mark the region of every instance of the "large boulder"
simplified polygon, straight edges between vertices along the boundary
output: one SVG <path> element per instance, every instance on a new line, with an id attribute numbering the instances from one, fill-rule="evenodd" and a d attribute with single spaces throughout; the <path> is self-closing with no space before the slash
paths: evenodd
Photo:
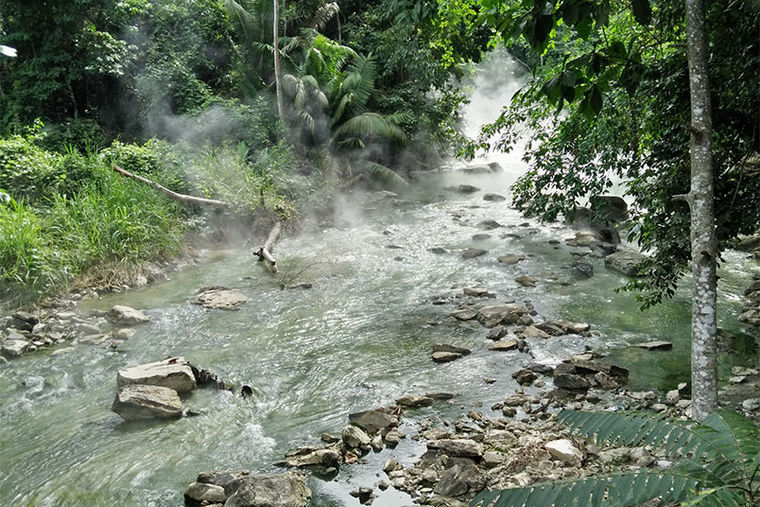
<path id="1" fill-rule="evenodd" d="M 301 474 L 291 473 L 281 474 L 262 474 L 243 477 L 232 482 L 228 487 L 234 490 L 224 503 L 224 507 L 302 507 L 307 505 L 311 496 L 311 492 L 305 483 L 305 479 Z"/>
<path id="2" fill-rule="evenodd" d="M 619 272 L 630 277 L 636 277 L 640 276 L 638 269 L 639 264 L 647 257 L 642 254 L 633 250 L 620 250 L 605 257 L 605 264 L 608 268 Z"/>
<path id="3" fill-rule="evenodd" d="M 398 426 L 399 420 L 396 412 L 393 407 L 383 407 L 375 409 L 349 414 L 349 422 L 354 425 L 362 429 L 370 435 L 373 435 L 388 428 Z"/>
<path id="4" fill-rule="evenodd" d="M 558 439 L 545 444 L 546 449 L 552 457 L 560 460 L 569 465 L 579 465 L 583 459 L 583 454 L 581 450 L 577 448 L 571 440 L 567 439 Z"/>
<path id="5" fill-rule="evenodd" d="M 108 319 L 113 323 L 119 326 L 132 326 L 149 322 L 149 317 L 139 310 L 137 310 L 128 306 L 120 305 L 116 305 L 107 314 Z"/>
<path id="6" fill-rule="evenodd" d="M 191 507 L 197 507 L 214 504 L 229 506 L 246 507 L 301 507 L 307 505 L 310 498 L 311 492 L 305 483 L 305 477 L 299 472 L 288 472 L 281 474 L 252 474 L 247 471 L 216 471 L 199 474 L 196 481 L 189 486 L 185 493 L 185 505 Z"/>
<path id="7" fill-rule="evenodd" d="M 606 196 L 595 196 L 590 199 L 591 211 L 592 215 L 596 221 L 609 224 L 615 224 L 625 220 L 628 215 L 628 208 L 627 204 L 623 198 L 618 196 L 604 195 Z"/>
<path id="8" fill-rule="evenodd" d="M 159 418 L 177 418 L 182 416 L 182 406 L 178 393 L 172 389 L 151 385 L 128 385 L 120 389 L 112 406 L 112 410 L 118 414 L 126 421 Z"/>
<path id="9" fill-rule="evenodd" d="M 349 425 L 344 428 L 342 435 L 342 440 L 348 448 L 368 448 L 371 444 L 371 438 L 360 427 Z"/>
<path id="10" fill-rule="evenodd" d="M 190 366 L 182 357 L 175 357 L 161 361 L 129 367 L 118 371 L 117 380 L 119 387 L 136 384 L 145 385 L 159 386 L 171 389 L 179 393 L 189 392 L 196 388 L 196 381 Z"/>
<path id="11" fill-rule="evenodd" d="M 514 324 L 518 322 L 520 318 L 530 313 L 523 303 L 508 303 L 504 304 L 491 305 L 483 307 L 478 311 L 477 320 L 486 327 L 494 327 L 500 324 Z"/>
<path id="12" fill-rule="evenodd" d="M 432 440 L 427 443 L 428 448 L 436 450 L 453 457 L 460 457 L 478 459 L 482 457 L 484 452 L 483 445 L 471 439 L 441 439 L 437 440 Z"/>

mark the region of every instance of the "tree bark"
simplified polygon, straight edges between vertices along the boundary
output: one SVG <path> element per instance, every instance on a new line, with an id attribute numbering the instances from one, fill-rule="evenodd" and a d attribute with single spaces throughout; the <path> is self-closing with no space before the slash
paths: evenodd
<path id="1" fill-rule="evenodd" d="M 219 207 L 229 207 L 229 204 L 222 201 L 212 199 L 208 199 L 177 193 L 151 180 L 125 170 L 114 164 L 112 167 L 114 171 L 126 177 L 138 180 L 151 186 L 162 192 L 171 199 L 188 204 L 192 204 L 209 205 Z"/>
<path id="2" fill-rule="evenodd" d="M 278 112 L 281 121 L 285 122 L 282 91 L 280 61 L 279 58 L 279 7 L 278 0 L 273 0 L 273 39 L 274 61 L 275 83 Z"/>
<path id="3" fill-rule="evenodd" d="M 259 261 L 265 261 L 267 266 L 273 273 L 277 273 L 276 259 L 272 256 L 271 252 L 272 252 L 281 232 L 281 223 L 278 219 L 274 224 L 263 246 L 253 254 L 259 257 Z"/>
<path id="4" fill-rule="evenodd" d="M 704 0 L 686 0 L 687 53 L 689 66 L 691 116 L 690 158 L 691 162 L 691 189 L 688 197 L 691 213 L 691 247 L 693 282 L 693 297 L 691 330 L 692 346 L 691 364 L 692 370 L 692 417 L 699 422 L 717 409 L 717 393 L 716 256 L 714 205 L 714 180 L 711 147 L 712 127 Z"/>

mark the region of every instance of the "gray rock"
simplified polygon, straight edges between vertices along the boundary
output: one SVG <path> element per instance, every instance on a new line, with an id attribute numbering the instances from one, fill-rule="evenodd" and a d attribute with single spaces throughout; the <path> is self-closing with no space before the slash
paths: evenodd
<path id="1" fill-rule="evenodd" d="M 482 297 L 492 298 L 496 295 L 490 292 L 486 288 L 480 287 L 469 287 L 463 289 L 463 293 L 465 296 Z"/>
<path id="2" fill-rule="evenodd" d="M 9 357 L 17 357 L 21 355 L 29 349 L 29 343 L 25 340 L 11 339 L 7 339 L 2 342 L 2 353 Z"/>
<path id="3" fill-rule="evenodd" d="M 528 314 L 527 308 L 522 303 L 508 303 L 506 304 L 492 305 L 481 308 L 478 312 L 477 319 L 486 327 L 494 327 L 501 324 L 509 325 L 517 323 L 523 316 Z"/>
<path id="4" fill-rule="evenodd" d="M 306 486 L 304 475 L 289 472 L 282 474 L 261 474 L 242 477 L 232 482 L 231 487 L 234 491 L 224 503 L 224 507 L 302 507 L 307 505 L 311 496 L 311 490 Z"/>
<path id="5" fill-rule="evenodd" d="M 194 482 L 187 488 L 184 495 L 186 504 L 195 505 L 199 505 L 205 502 L 206 504 L 219 503 L 224 503 L 227 498 L 227 496 L 223 487 L 213 484 Z"/>
<path id="6" fill-rule="evenodd" d="M 621 250 L 607 256 L 605 259 L 605 266 L 611 269 L 630 277 L 636 277 L 641 276 L 638 272 L 638 265 L 647 257 L 642 254 L 633 250 Z"/>
<path id="7" fill-rule="evenodd" d="M 533 325 L 530 325 L 523 330 L 519 334 L 525 338 L 539 338 L 548 339 L 550 336 L 550 334 Z"/>
<path id="8" fill-rule="evenodd" d="M 461 257 L 464 259 L 471 259 L 482 256 L 488 253 L 488 251 L 483 249 L 475 248 L 467 248 L 462 251 Z"/>
<path id="9" fill-rule="evenodd" d="M 488 347 L 488 350 L 499 351 L 509 351 L 514 350 L 518 348 L 519 344 L 518 340 L 514 339 L 510 339 L 508 340 L 500 341 Z"/>
<path id="10" fill-rule="evenodd" d="M 499 202 L 504 201 L 507 199 L 503 196 L 498 194 L 491 193 L 487 193 L 483 195 L 483 200 L 493 202 Z"/>
<path id="11" fill-rule="evenodd" d="M 485 230 L 492 230 L 503 227 L 503 225 L 494 220 L 486 220 L 478 223 L 478 228 Z"/>
<path id="12" fill-rule="evenodd" d="M 626 219 L 628 215 L 627 210 L 627 204 L 623 198 L 618 196 L 605 195 L 603 196 L 595 196 L 590 199 L 590 206 L 592 215 L 595 221 L 605 224 L 616 224 Z"/>
<path id="13" fill-rule="evenodd" d="M 433 398 L 424 395 L 422 396 L 406 395 L 397 399 L 396 402 L 397 405 L 409 408 L 429 406 L 433 404 L 434 401 Z"/>
<path id="14" fill-rule="evenodd" d="M 359 427 L 369 434 L 373 435 L 380 431 L 394 426 L 398 426 L 399 422 L 398 418 L 393 407 L 384 407 L 375 409 L 349 414 L 349 422 Z"/>
<path id="15" fill-rule="evenodd" d="M 441 439 L 428 441 L 427 446 L 430 449 L 434 449 L 453 457 L 461 457 L 477 459 L 482 458 L 484 451 L 482 444 L 470 439 Z"/>
<path id="16" fill-rule="evenodd" d="M 320 449 L 298 449 L 296 454 L 291 454 L 284 459 L 280 464 L 290 467 L 304 468 L 305 467 L 318 467 L 335 468 L 339 467 L 342 460 L 342 456 L 336 449 L 330 448 L 324 448 Z"/>
<path id="17" fill-rule="evenodd" d="M 567 439 L 558 439 L 545 444 L 546 449 L 550 455 L 570 465 L 579 465 L 583 458 L 583 453 L 577 448 L 573 442 Z"/>
<path id="18" fill-rule="evenodd" d="M 444 471 L 440 478 L 440 481 L 434 490 L 435 494 L 444 497 L 462 497 L 481 490 L 486 486 L 486 480 L 479 468 L 473 464 L 458 464 Z"/>
<path id="19" fill-rule="evenodd" d="M 182 416 L 182 405 L 177 392 L 169 388 L 151 385 L 128 385 L 120 389 L 112 406 L 112 410 L 118 414 L 126 421 L 157 418 L 177 418 Z"/>
<path id="20" fill-rule="evenodd" d="M 433 352 L 431 356 L 432 360 L 437 363 L 445 363 L 453 361 L 462 358 L 463 356 L 462 354 L 449 352 L 444 352 L 438 351 L 440 352 Z"/>
<path id="21" fill-rule="evenodd" d="M 139 310 L 127 306 L 119 305 L 115 305 L 108 313 L 107 318 L 113 323 L 120 326 L 132 326 L 149 322 L 149 317 Z"/>
<path id="22" fill-rule="evenodd" d="M 571 267 L 571 273 L 576 277 L 580 279 L 585 279 L 593 277 L 593 265 L 587 262 L 579 261 L 575 261 Z"/>
<path id="23" fill-rule="evenodd" d="M 515 264 L 525 259 L 525 257 L 521 255 L 514 255 L 510 254 L 510 255 L 499 256 L 497 259 L 498 262 L 506 265 L 510 265 Z"/>
<path id="24" fill-rule="evenodd" d="M 172 389 L 180 393 L 188 392 L 196 389 L 196 381 L 191 368 L 187 362 L 181 357 L 176 357 L 161 361 L 129 367 L 117 372 L 117 382 L 120 387 L 135 384 L 160 386 Z"/>
<path id="25" fill-rule="evenodd" d="M 371 445 L 372 439 L 360 427 L 349 425 L 343 429 L 342 435 L 342 439 L 346 446 L 350 448 L 367 448 Z"/>
<path id="26" fill-rule="evenodd" d="M 518 284 L 524 287 L 535 287 L 536 285 L 537 280 L 534 278 L 530 276 L 526 275 L 522 275 L 517 277 L 516 276 L 515 280 Z"/>
<path id="27" fill-rule="evenodd" d="M 469 349 L 448 344 L 433 344 L 433 352 L 442 352 L 458 354 L 463 355 L 467 355 L 471 353 Z"/>
<path id="28" fill-rule="evenodd" d="M 472 236 L 473 241 L 482 241 L 490 239 L 492 237 L 490 234 L 482 233 L 477 233 Z"/>
<path id="29" fill-rule="evenodd" d="M 513 373 L 512 376 L 520 385 L 529 385 L 539 377 L 532 371 L 528 369 L 522 369 Z"/>
<path id="30" fill-rule="evenodd" d="M 469 194 L 474 193 L 480 191 L 480 188 L 470 185 L 466 184 L 462 184 L 454 188 L 459 193 L 465 194 Z"/>
<path id="31" fill-rule="evenodd" d="M 477 317 L 477 311 L 466 309 L 462 310 L 453 311 L 450 315 L 458 320 L 462 321 L 466 321 L 471 320 Z"/>
<path id="32" fill-rule="evenodd" d="M 504 337 L 508 335 L 508 329 L 503 326 L 497 326 L 491 329 L 490 329 L 486 337 L 491 340 L 497 341 Z"/>
<path id="33" fill-rule="evenodd" d="M 571 390 L 579 390 L 588 389 L 591 385 L 589 381 L 580 375 L 570 374 L 560 374 L 554 376 L 554 383 L 556 387 Z"/>
<path id="34" fill-rule="evenodd" d="M 241 305 L 249 301 L 249 298 L 236 289 L 229 289 L 225 287 L 213 287 L 209 288 L 204 288 L 190 301 L 194 304 L 200 305 L 207 308 L 225 310 L 238 310 Z"/>
<path id="35" fill-rule="evenodd" d="M 752 412 L 757 411 L 760 407 L 760 398 L 753 398 L 751 399 L 747 399 L 742 402 L 742 408 L 748 412 Z"/>

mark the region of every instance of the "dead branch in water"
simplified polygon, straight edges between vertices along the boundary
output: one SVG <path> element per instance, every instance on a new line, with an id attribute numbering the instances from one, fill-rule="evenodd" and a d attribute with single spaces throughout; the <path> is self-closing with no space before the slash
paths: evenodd
<path id="1" fill-rule="evenodd" d="M 129 172 L 114 164 L 112 167 L 114 171 L 126 177 L 138 180 L 151 186 L 162 192 L 171 199 L 181 202 L 189 204 L 209 205 L 219 207 L 230 207 L 229 203 L 213 199 L 208 199 L 177 193 L 149 179 Z"/>
<path id="2" fill-rule="evenodd" d="M 278 239 L 281 232 L 281 223 L 278 219 L 274 224 L 263 246 L 259 250 L 253 253 L 259 258 L 259 261 L 266 261 L 266 265 L 273 273 L 277 273 L 276 259 L 272 256 L 271 252 L 272 252 L 275 244 Z"/>

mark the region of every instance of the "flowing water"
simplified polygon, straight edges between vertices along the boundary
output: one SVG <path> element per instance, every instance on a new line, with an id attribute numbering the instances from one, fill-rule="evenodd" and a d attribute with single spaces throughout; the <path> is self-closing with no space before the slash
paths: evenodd
<path id="1" fill-rule="evenodd" d="M 596 333 L 591 338 L 559 337 L 531 343 L 535 360 L 552 364 L 585 347 L 611 348 L 615 362 L 632 369 L 631 388 L 669 388 L 688 379 L 689 302 L 686 287 L 671 301 L 643 314 L 629 295 L 613 291 L 625 281 L 594 258 L 595 277 L 563 286 L 572 258 L 569 247 L 548 243 L 574 235 L 565 225 L 528 223 L 504 202 L 483 202 L 482 192 L 467 196 L 443 190 L 464 181 L 486 190 L 506 194 L 506 185 L 515 173 L 509 168 L 500 176 L 431 175 L 408 203 L 368 203 L 361 195 L 348 200 L 330 225 L 318 224 L 297 236 L 284 237 L 277 246 L 280 277 L 292 283 L 313 283 L 312 289 L 281 289 L 271 275 L 254 262 L 249 250 L 235 248 L 212 251 L 201 264 L 174 274 L 171 281 L 81 304 L 83 310 L 125 304 L 144 309 L 152 319 L 116 352 L 105 345 L 76 345 L 75 351 L 53 357 L 48 349 L 0 366 L 0 505 L 180 505 L 184 489 L 200 471 L 224 468 L 268 471 L 289 447 L 318 443 L 321 432 L 340 433 L 349 413 L 388 404 L 401 395 L 443 390 L 458 393 L 452 402 L 406 413 L 404 429 L 410 434 L 422 419 L 464 414 L 481 402 L 484 411 L 518 387 L 509 375 L 533 357 L 517 352 L 488 352 L 484 329 L 475 323 L 461 323 L 448 316 L 458 302 L 433 306 L 432 296 L 458 294 L 464 286 L 484 286 L 498 296 L 482 304 L 515 299 L 533 301 L 539 316 L 589 322 Z M 253 385 L 255 397 L 246 401 L 225 391 L 199 390 L 185 400 L 185 406 L 205 414 L 172 422 L 124 423 L 109 409 L 116 392 L 116 369 L 178 354 L 234 383 Z M 423 449 L 409 438 L 396 449 L 368 455 L 368 464 L 345 466 L 332 483 L 310 478 L 316 505 L 354 505 L 349 490 L 377 482 L 382 462 L 393 454 L 408 463 Z M 752 265 L 735 254 L 721 276 L 721 327 L 737 334 L 740 301 L 736 296 L 748 282 Z M 207 310 L 188 302 L 200 286 L 223 285 L 238 288 L 252 300 L 236 312 Z M 430 361 L 431 346 L 439 341 L 469 347 L 473 354 L 441 366 Z M 649 352 L 624 347 L 629 343 L 655 339 L 674 341 L 673 352 Z M 407 505 L 411 499 L 391 489 L 379 496 L 374 505 Z M 491 239 L 473 240 L 479 221 L 494 219 L 505 226 L 489 232 Z M 755 360 L 752 356 L 723 353 L 721 369 Z M 468 246 L 489 249 L 486 256 L 464 261 L 459 253 Z M 525 254 L 526 260 L 510 267 L 497 263 L 496 255 Z M 538 288 L 521 288 L 513 279 L 523 273 L 539 278 Z M 446 255 L 429 252 L 432 247 L 444 247 Z M 494 385 L 485 385 L 484 376 L 498 379 Z"/>

